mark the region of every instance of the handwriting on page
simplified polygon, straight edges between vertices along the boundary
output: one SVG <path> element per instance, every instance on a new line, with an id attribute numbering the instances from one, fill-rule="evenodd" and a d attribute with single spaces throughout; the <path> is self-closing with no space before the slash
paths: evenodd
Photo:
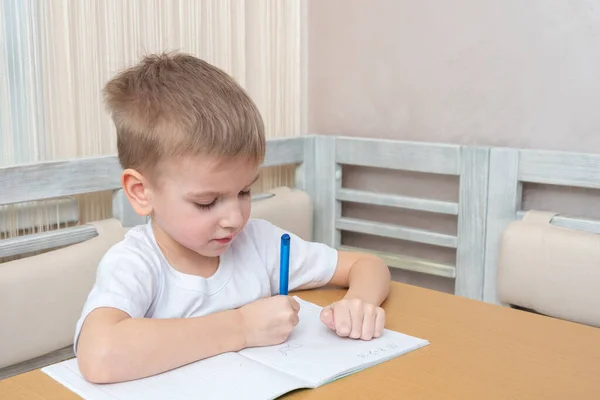
<path id="1" fill-rule="evenodd" d="M 298 349 L 303 347 L 303 345 L 298 343 L 287 343 L 277 350 L 282 354 L 282 355 L 287 357 L 290 352 L 293 352 L 293 350 Z"/>
<path id="2" fill-rule="evenodd" d="M 369 350 L 363 351 L 357 354 L 358 357 L 364 359 L 372 358 L 373 357 L 377 357 L 384 353 L 390 352 L 390 351 L 398 349 L 399 347 L 396 343 L 392 342 L 384 346 L 374 348 Z"/>

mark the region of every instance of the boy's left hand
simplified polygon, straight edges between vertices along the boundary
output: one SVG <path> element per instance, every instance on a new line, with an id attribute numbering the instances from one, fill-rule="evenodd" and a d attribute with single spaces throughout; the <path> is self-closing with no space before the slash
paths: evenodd
<path id="1" fill-rule="evenodd" d="M 352 299 L 343 299 L 328 306 L 324 307 L 320 315 L 320 319 L 324 325 L 333 330 L 340 336 L 356 339 L 368 340 L 381 336 L 385 323 L 385 313 L 382 308 L 365 302 L 359 299 L 354 298 Z"/>

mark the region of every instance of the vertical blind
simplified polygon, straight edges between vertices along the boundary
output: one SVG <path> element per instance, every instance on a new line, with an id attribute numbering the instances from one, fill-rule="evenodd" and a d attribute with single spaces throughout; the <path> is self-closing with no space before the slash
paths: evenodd
<path id="1" fill-rule="evenodd" d="M 119 70 L 134 63 L 146 53 L 179 50 L 193 54 L 218 66 L 233 76 L 252 96 L 262 113 L 268 137 L 296 136 L 304 131 L 302 76 L 303 17 L 301 0 L 18 0 L 0 0 L 0 166 L 116 153 L 116 138 L 113 126 L 102 102 L 101 87 Z M 98 193 L 50 202 L 0 207 L 0 238 L 47 229 L 72 219 L 79 223 L 110 216 L 110 193 Z M 292 184 L 293 170 L 284 167 L 266 170 L 256 188 L 260 191 L 275 186 Z"/>

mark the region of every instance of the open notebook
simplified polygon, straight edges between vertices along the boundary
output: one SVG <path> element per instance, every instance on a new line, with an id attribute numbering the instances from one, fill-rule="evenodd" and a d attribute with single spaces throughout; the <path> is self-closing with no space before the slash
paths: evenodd
<path id="1" fill-rule="evenodd" d="M 383 335 L 368 342 L 339 337 L 320 322 L 319 316 L 321 307 L 297 298 L 301 306 L 299 323 L 286 342 L 279 345 L 245 349 L 236 353 L 227 353 L 203 360 L 151 377 L 122 383 L 98 385 L 85 382 L 78 369 L 76 359 L 72 359 L 43 368 L 42 371 L 85 399 L 104 400 L 122 399 L 135 400 L 167 399 L 184 400 L 201 398 L 212 399 L 273 399 L 296 389 L 314 388 L 427 345 L 428 341 L 385 329 Z"/>

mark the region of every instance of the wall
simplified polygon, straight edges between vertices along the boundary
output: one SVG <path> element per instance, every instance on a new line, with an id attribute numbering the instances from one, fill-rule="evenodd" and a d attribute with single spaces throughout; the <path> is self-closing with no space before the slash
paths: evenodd
<path id="1" fill-rule="evenodd" d="M 597 133 L 600 122 L 600 45 L 600 7 L 597 2 L 585 0 L 558 1 L 554 0 L 517 1 L 459 0 L 453 2 L 392 0 L 332 0 L 324 1 L 308 0 L 308 127 L 310 132 L 452 143 L 551 149 L 600 153 L 600 137 Z M 525 203 L 531 207 L 552 208 L 573 214 L 599 214 L 591 192 L 527 187 Z M 374 178 L 373 171 L 353 171 L 346 180 L 357 186 L 372 187 L 387 179 L 386 191 L 400 192 L 415 185 L 428 188 L 431 197 L 453 197 L 456 189 L 432 185 L 428 177 L 402 176 L 399 182 L 382 177 Z M 398 274 L 397 278 L 447 291 L 451 290 L 453 282 L 410 274 Z M 452 221 L 437 221 L 432 216 L 395 216 L 427 227 L 436 226 L 452 229 Z M 347 205 L 344 212 L 367 215 L 373 219 L 388 218 L 390 212 Z M 350 234 L 349 240 L 380 244 L 379 240 L 372 238 L 353 239 Z M 416 249 L 416 252 L 426 253 L 432 249 Z"/>

